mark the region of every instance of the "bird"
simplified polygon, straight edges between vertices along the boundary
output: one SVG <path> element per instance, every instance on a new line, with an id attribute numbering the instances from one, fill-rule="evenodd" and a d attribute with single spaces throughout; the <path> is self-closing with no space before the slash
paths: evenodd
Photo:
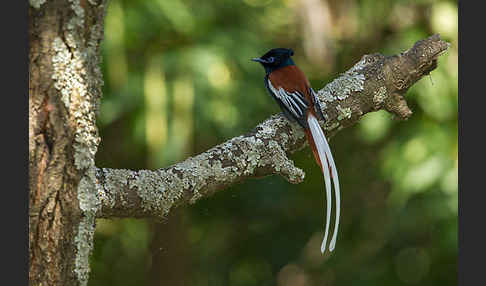
<path id="1" fill-rule="evenodd" d="M 321 254 L 325 252 L 329 233 L 329 229 L 332 205 L 331 202 L 331 178 L 334 186 L 336 207 L 334 230 L 329 246 L 329 252 L 333 251 L 335 247 L 339 227 L 340 211 L 340 191 L 338 173 L 330 148 L 324 133 L 319 124 L 318 119 L 325 120 L 317 94 L 311 86 L 309 81 L 303 72 L 294 62 L 291 57 L 294 55 L 294 50 L 286 48 L 275 48 L 270 50 L 261 57 L 252 58 L 253 61 L 258 62 L 264 67 L 265 71 L 264 83 L 268 92 L 276 101 L 279 105 L 284 115 L 289 121 L 296 122 L 304 129 L 308 142 L 313 152 L 314 157 L 317 163 L 320 167 L 324 177 L 326 193 L 326 204 L 327 202 L 325 231 L 321 246 Z"/>

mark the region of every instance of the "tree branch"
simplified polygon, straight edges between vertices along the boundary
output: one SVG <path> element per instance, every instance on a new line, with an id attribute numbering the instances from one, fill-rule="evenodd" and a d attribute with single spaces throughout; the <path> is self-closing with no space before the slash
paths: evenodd
<path id="1" fill-rule="evenodd" d="M 229 186 L 251 177 L 260 177 L 275 174 L 281 175 L 291 183 L 301 183 L 306 175 L 287 156 L 307 146 L 303 130 L 296 124 L 285 119 L 282 114 L 272 116 L 248 133 L 229 140 L 205 152 L 169 167 L 153 171 L 145 170 L 134 171 L 121 169 L 97 168 L 96 172 L 97 184 L 97 197 L 100 205 L 96 217 L 153 217 L 164 218 L 174 207 L 197 201 Z M 403 97 L 408 89 L 423 76 L 428 74 L 437 67 L 437 58 L 448 49 L 449 44 L 441 40 L 438 34 L 419 41 L 411 48 L 401 54 L 387 57 L 379 54 L 366 55 L 349 70 L 317 92 L 327 122 L 321 123 L 328 138 L 333 136 L 341 129 L 355 124 L 366 113 L 383 109 L 389 111 L 399 119 L 408 119 L 412 113 Z"/>

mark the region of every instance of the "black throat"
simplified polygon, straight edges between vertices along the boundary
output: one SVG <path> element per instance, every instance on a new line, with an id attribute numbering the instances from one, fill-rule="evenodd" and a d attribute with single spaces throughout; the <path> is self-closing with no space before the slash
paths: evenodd
<path id="1" fill-rule="evenodd" d="M 293 58 L 288 57 L 285 61 L 276 66 L 264 66 L 267 75 L 273 72 L 274 71 L 284 67 L 289 66 L 295 65 L 295 64 L 292 59 Z"/>

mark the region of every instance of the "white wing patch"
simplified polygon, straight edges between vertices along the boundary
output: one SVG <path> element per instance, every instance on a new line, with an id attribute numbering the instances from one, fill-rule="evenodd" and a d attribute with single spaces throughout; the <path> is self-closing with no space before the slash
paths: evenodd
<path id="1" fill-rule="evenodd" d="M 281 87 L 277 89 L 273 86 L 270 80 L 267 80 L 269 88 L 273 93 L 286 107 L 296 118 L 300 118 L 304 116 L 307 108 L 308 108 L 308 104 L 305 103 L 305 100 L 301 94 L 297 91 L 291 93 L 286 91 Z"/>

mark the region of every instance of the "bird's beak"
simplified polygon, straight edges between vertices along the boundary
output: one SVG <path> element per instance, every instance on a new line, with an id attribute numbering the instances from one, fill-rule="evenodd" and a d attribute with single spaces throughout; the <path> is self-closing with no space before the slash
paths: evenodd
<path id="1" fill-rule="evenodd" d="M 263 59 L 259 58 L 252 58 L 251 60 L 256 62 L 265 63 L 267 62 Z"/>

